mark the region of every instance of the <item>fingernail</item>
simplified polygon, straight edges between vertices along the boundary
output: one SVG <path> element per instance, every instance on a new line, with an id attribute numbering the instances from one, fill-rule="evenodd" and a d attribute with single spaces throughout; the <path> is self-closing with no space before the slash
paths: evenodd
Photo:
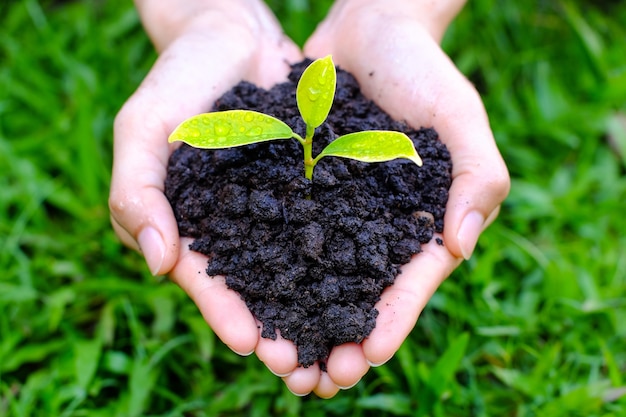
<path id="1" fill-rule="evenodd" d="M 153 276 L 156 276 L 160 270 L 164 260 L 165 254 L 165 245 L 159 232 L 152 227 L 146 227 L 138 234 L 138 242 L 140 249 Z"/>
<path id="2" fill-rule="evenodd" d="M 378 367 L 383 365 L 387 363 L 393 356 L 393 355 L 391 356 L 385 360 L 381 362 L 372 362 L 368 360 L 367 359 L 367 363 L 372 367 Z"/>
<path id="3" fill-rule="evenodd" d="M 348 390 L 352 388 L 357 385 L 359 381 L 356 381 L 355 383 L 349 386 L 343 386 L 337 385 L 338 388 L 342 390 Z"/>
<path id="4" fill-rule="evenodd" d="M 274 375 L 278 377 L 283 378 L 288 376 L 292 374 L 292 372 L 280 373 L 276 372 L 266 365 L 267 369 Z"/>
<path id="5" fill-rule="evenodd" d="M 287 389 L 295 396 L 300 397 L 304 397 L 311 393 L 310 392 L 304 393 L 299 393 L 295 392 L 287 385 L 286 384 Z"/>
<path id="6" fill-rule="evenodd" d="M 232 348 L 231 346 L 227 345 L 233 352 L 240 356 L 247 357 L 245 356 L 250 356 L 253 352 L 254 354 L 254 349 L 248 352 L 240 352 Z"/>
<path id="7" fill-rule="evenodd" d="M 478 211 L 470 211 L 463 220 L 457 234 L 457 238 L 460 246 L 462 256 L 465 260 L 469 260 L 474 250 L 478 240 L 478 238 L 483 229 L 485 219 Z"/>

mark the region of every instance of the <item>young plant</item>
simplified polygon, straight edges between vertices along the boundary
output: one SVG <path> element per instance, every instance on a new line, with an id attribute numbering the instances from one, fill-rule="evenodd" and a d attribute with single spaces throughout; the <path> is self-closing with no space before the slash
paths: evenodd
<path id="1" fill-rule="evenodd" d="M 312 146 L 315 130 L 326 120 L 333 102 L 336 86 L 336 72 L 334 64 L 330 55 L 313 62 L 305 69 L 297 86 L 296 99 L 300 114 L 306 125 L 306 132 L 304 138 L 292 130 L 287 124 L 276 118 L 259 112 L 247 110 L 233 110 L 200 114 L 187 119 L 178 126 L 169 137 L 169 142 L 181 141 L 198 148 L 209 149 L 217 149 L 233 147 L 273 140 L 295 138 L 302 144 L 304 152 L 304 169 L 306 178 L 312 181 L 314 168 L 321 158 L 328 156 L 344 157 L 366 162 L 381 162 L 401 158 L 406 158 L 421 166 L 422 162 L 410 138 L 403 133 L 392 131 L 366 131 L 351 133 L 338 137 L 323 149 L 315 158 L 312 154 Z"/>

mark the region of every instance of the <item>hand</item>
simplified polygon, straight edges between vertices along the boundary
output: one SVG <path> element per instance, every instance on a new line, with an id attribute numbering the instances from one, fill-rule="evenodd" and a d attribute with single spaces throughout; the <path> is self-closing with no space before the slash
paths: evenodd
<path id="1" fill-rule="evenodd" d="M 207 258 L 188 250 L 189 239 L 180 239 L 176 222 L 170 205 L 163 193 L 168 159 L 173 149 L 167 142 L 167 137 L 180 122 L 193 115 L 207 111 L 214 101 L 242 79 L 268 88 L 287 77 L 290 63 L 301 61 L 302 56 L 298 48 L 284 36 L 272 14 L 261 1 L 247 0 L 178 2 L 173 0 L 136 1 L 143 23 L 160 53 L 159 58 L 139 88 L 123 107 L 116 118 L 114 129 L 114 164 L 109 204 L 113 227 L 125 244 L 142 252 L 151 271 L 154 275 L 169 273 L 171 277 L 195 302 L 206 320 L 223 342 L 240 354 L 249 354 L 256 350 L 258 356 L 276 374 L 289 374 L 297 365 L 296 351 L 291 342 L 262 339 L 256 322 L 239 295 L 226 288 L 223 278 L 208 279 L 206 275 Z"/>
<path id="2" fill-rule="evenodd" d="M 136 0 L 145 25 L 161 55 L 144 82 L 119 113 L 115 125 L 115 152 L 110 204 L 114 228 L 126 244 L 142 251 L 153 274 L 168 273 L 189 294 L 218 336 L 237 353 L 246 354 L 253 352 L 297 394 L 305 394 L 313 390 L 321 397 L 332 397 L 339 388 L 353 385 L 366 373 L 371 363 L 382 363 L 393 355 L 413 326 L 419 313 L 439 284 L 459 264 L 459 255 L 471 253 L 479 232 L 494 217 L 508 187 L 506 171 L 495 148 L 480 99 L 424 30 L 427 25 L 412 20 L 394 28 L 395 37 L 403 35 L 403 30 L 420 29 L 402 42 L 426 46 L 424 55 L 436 59 L 425 67 L 411 73 L 412 56 L 401 55 L 402 48 L 385 50 L 385 40 L 376 38 L 376 28 L 359 19 L 368 16 L 370 24 L 393 26 L 385 18 L 401 19 L 402 14 L 383 17 L 370 4 L 351 16 L 345 2 L 338 1 L 332 13 L 307 45 L 307 55 L 318 56 L 333 53 L 337 62 L 356 75 L 367 93 L 395 117 L 405 119 L 416 126 L 434 126 L 447 141 L 455 162 L 454 182 L 446 220 L 446 248 L 427 244 L 424 252 L 405 268 L 395 284 L 383 294 L 376 330 L 362 345 L 347 344 L 334 349 L 328 361 L 328 373 L 320 372 L 319 367 L 297 368 L 297 355 L 293 343 L 280 339 L 274 341 L 260 338 L 258 325 L 236 293 L 227 289 L 222 278 L 207 280 L 204 274 L 207 258 L 188 250 L 188 240 L 179 240 L 176 223 L 163 191 L 167 160 L 173 148 L 167 145 L 167 136 L 179 122 L 190 116 L 207 110 L 218 97 L 242 78 L 266 88 L 283 79 L 288 69 L 284 62 L 296 62 L 302 58 L 294 44 L 283 37 L 279 27 L 263 3 L 252 0 L 213 1 L 207 0 L 188 3 L 186 8 L 170 0 Z M 446 104 L 446 96 L 451 105 L 470 104 L 466 116 L 478 139 L 474 144 L 461 145 L 466 127 L 445 115 L 455 114 Z M 350 42 L 341 36 L 358 34 L 348 29 L 352 23 L 363 23 L 365 38 L 375 45 L 373 56 L 366 41 L 358 45 L 358 51 L 350 51 Z M 470 227 L 459 228 L 460 219 L 473 208 L 486 220 L 470 223 Z M 396 70 L 383 67 L 375 55 L 388 59 L 397 56 L 405 65 Z M 425 81 L 408 97 L 401 97 L 406 81 Z M 453 97 L 446 88 L 436 88 L 451 80 L 461 86 Z M 484 172 L 487 168 L 496 173 L 495 179 L 485 187 Z M 428 268 L 429 275 L 411 280 L 418 268 Z M 441 111 L 432 117 L 423 117 L 421 109 Z M 433 85 L 421 78 L 434 74 Z M 477 198 L 478 183 L 484 190 L 481 199 Z M 386 80 L 400 83 L 388 90 Z M 402 321 L 392 321 L 394 313 L 401 314 Z M 376 76 L 368 80 L 369 67 L 375 71 Z M 405 114 L 405 108 L 415 108 L 415 114 Z M 481 155 L 481 161 L 468 159 L 473 155 Z M 478 122 L 468 116 L 480 115 Z M 444 75 L 436 72 L 448 68 Z"/>
<path id="3" fill-rule="evenodd" d="M 333 387 L 349 387 L 357 383 L 372 365 L 379 365 L 391 358 L 411 331 L 427 302 L 437 288 L 462 260 L 470 258 L 480 233 L 495 219 L 510 186 L 507 169 L 497 149 L 483 105 L 477 92 L 440 48 L 438 44 L 446 26 L 464 3 L 456 0 L 426 3 L 412 0 L 390 2 L 381 0 L 364 2 L 341 0 L 336 2 L 326 20 L 322 22 L 305 46 L 305 55 L 314 58 L 331 54 L 339 66 L 355 75 L 363 91 L 394 118 L 404 120 L 414 127 L 435 127 L 451 153 L 453 163 L 452 182 L 444 223 L 444 247 L 431 242 L 403 268 L 394 285 L 385 290 L 376 307 L 379 311 L 376 328 L 361 345 L 347 344 L 333 348 L 327 363 L 328 373 L 316 381 L 312 378 L 308 380 L 309 386 L 301 385 L 292 388 L 300 391 L 313 390 L 321 396 L 334 396 Z"/>

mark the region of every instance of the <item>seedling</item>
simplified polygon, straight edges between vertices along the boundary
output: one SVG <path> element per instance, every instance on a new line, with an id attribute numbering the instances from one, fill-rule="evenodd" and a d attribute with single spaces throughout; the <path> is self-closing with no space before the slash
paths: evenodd
<path id="1" fill-rule="evenodd" d="M 304 169 L 306 178 L 312 181 L 314 168 L 321 158 L 328 156 L 344 157 L 365 162 L 381 162 L 401 158 L 406 158 L 421 166 L 422 162 L 410 138 L 403 133 L 392 131 L 365 131 L 347 134 L 337 138 L 324 148 L 315 158 L 312 154 L 312 146 L 315 130 L 326 120 L 333 102 L 336 86 L 336 72 L 334 64 L 330 55 L 315 61 L 305 69 L 297 86 L 296 99 L 300 114 L 306 125 L 306 132 L 304 138 L 292 130 L 287 124 L 276 118 L 259 112 L 246 110 L 233 110 L 200 114 L 187 119 L 178 126 L 169 137 L 169 142 L 181 141 L 198 148 L 209 149 L 221 149 L 280 139 L 296 139 L 302 144 L 304 152 Z"/>

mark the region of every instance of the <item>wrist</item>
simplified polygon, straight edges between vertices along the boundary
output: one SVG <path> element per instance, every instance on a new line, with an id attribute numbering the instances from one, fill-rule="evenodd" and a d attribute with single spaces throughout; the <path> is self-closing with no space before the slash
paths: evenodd
<path id="1" fill-rule="evenodd" d="M 261 32 L 268 33 L 275 33 L 277 37 L 283 35 L 279 24 L 265 3 L 259 0 L 230 0 L 226 2 L 217 0 L 194 0 L 182 2 L 171 0 L 135 0 L 135 4 L 144 28 L 158 52 L 162 51 L 176 39 L 185 34 L 195 33 L 199 34 L 203 33 L 215 36 L 223 32 L 233 35 L 244 36 L 243 41 L 253 41 L 258 38 Z M 226 40 L 234 37 L 225 36 Z"/>
<path id="2" fill-rule="evenodd" d="M 386 0 L 336 0 L 334 8 L 345 17 L 353 14 L 357 16 L 365 10 L 384 19 L 392 18 L 410 19 L 420 23 L 428 32 L 431 36 L 439 42 L 451 22 L 461 10 L 466 2 L 466 0 L 396 0 L 392 1 Z"/>

